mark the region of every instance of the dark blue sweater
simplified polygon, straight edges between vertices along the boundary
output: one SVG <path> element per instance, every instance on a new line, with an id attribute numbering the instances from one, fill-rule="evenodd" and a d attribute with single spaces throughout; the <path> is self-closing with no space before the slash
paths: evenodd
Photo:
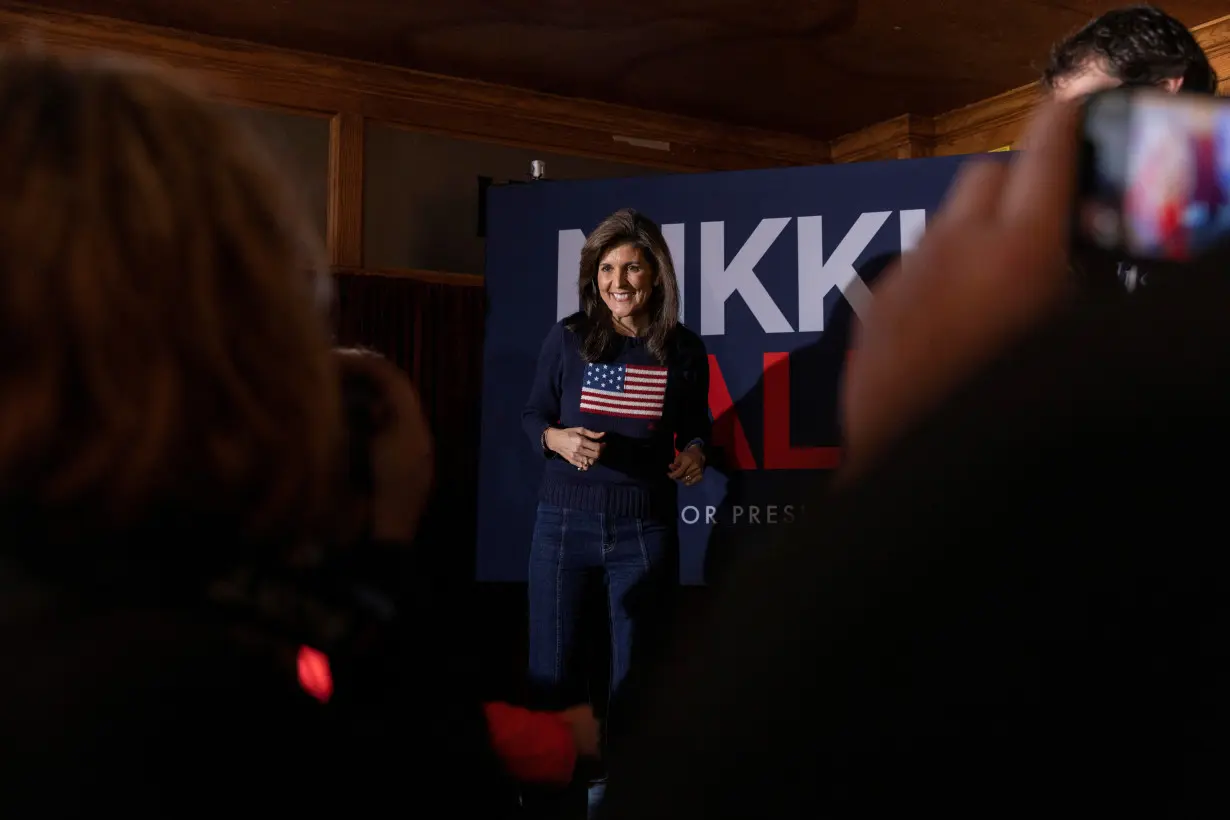
<path id="1" fill-rule="evenodd" d="M 676 489 L 667 474 L 676 452 L 696 440 L 708 445 L 711 427 L 708 405 L 709 374 L 707 353 L 700 337 L 679 324 L 669 346 L 669 359 L 664 365 L 654 360 L 642 339 L 623 336 L 616 354 L 601 362 L 587 363 L 581 359 L 579 334 L 566 328 L 564 319 L 550 330 L 542 346 L 534 382 L 523 416 L 523 427 L 534 448 L 548 458 L 539 500 L 561 507 L 620 516 L 644 518 L 675 515 Z M 542 433 L 549 427 L 581 427 L 606 434 L 602 440 L 606 447 L 599 461 L 583 472 L 542 446 Z"/>

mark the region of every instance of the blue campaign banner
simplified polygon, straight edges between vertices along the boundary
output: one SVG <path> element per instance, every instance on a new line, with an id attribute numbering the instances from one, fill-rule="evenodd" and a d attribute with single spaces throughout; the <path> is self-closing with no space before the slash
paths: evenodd
<path id="1" fill-rule="evenodd" d="M 531 384 L 541 343 L 553 323 L 576 310 L 579 254 L 587 232 L 615 210 L 631 206 L 661 224 L 680 278 L 683 322 L 702 336 L 710 355 L 710 410 L 715 420 L 714 449 L 703 483 L 679 490 L 681 581 L 701 584 L 719 570 L 735 545 L 753 545 L 769 528 L 799 525 L 805 518 L 804 491 L 838 465 L 837 391 L 853 320 L 870 298 L 868 284 L 893 258 L 916 243 L 964 157 L 941 158 L 737 172 L 591 181 L 547 181 L 491 189 L 488 200 L 486 281 L 488 300 L 485 346 L 476 570 L 480 581 L 524 582 L 543 460 L 521 429 L 520 416 Z"/>

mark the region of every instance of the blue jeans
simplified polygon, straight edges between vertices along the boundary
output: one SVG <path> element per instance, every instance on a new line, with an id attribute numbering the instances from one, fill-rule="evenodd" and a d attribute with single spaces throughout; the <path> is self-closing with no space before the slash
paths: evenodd
<path id="1" fill-rule="evenodd" d="M 528 579 L 529 611 L 529 677 L 543 707 L 560 709 L 587 700 L 581 624 L 586 596 L 596 575 L 603 580 L 610 631 L 610 674 L 608 695 L 615 696 L 646 642 L 656 644 L 668 626 L 669 602 L 678 582 L 678 541 L 675 521 L 618 517 L 539 503 L 532 542 Z"/>

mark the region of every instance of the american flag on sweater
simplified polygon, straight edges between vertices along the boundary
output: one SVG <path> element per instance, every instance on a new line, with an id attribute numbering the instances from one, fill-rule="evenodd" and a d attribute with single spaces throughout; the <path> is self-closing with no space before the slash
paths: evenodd
<path id="1" fill-rule="evenodd" d="M 580 398 L 580 409 L 584 412 L 626 418 L 652 420 L 661 419 L 667 384 L 667 368 L 663 366 L 587 363 Z"/>

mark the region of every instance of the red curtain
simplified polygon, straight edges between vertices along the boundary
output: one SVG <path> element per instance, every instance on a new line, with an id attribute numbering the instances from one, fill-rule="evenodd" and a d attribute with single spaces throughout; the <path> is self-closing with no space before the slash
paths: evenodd
<path id="1" fill-rule="evenodd" d="M 419 391 L 436 440 L 436 494 L 418 541 L 429 543 L 441 538 L 448 566 L 439 568 L 459 579 L 472 577 L 474 557 L 474 519 L 476 511 L 485 290 L 467 281 L 456 284 L 397 276 L 366 274 L 340 274 L 335 277 L 336 287 L 334 318 L 338 344 L 345 346 L 360 345 L 379 352 L 396 363 L 410 376 Z"/>

